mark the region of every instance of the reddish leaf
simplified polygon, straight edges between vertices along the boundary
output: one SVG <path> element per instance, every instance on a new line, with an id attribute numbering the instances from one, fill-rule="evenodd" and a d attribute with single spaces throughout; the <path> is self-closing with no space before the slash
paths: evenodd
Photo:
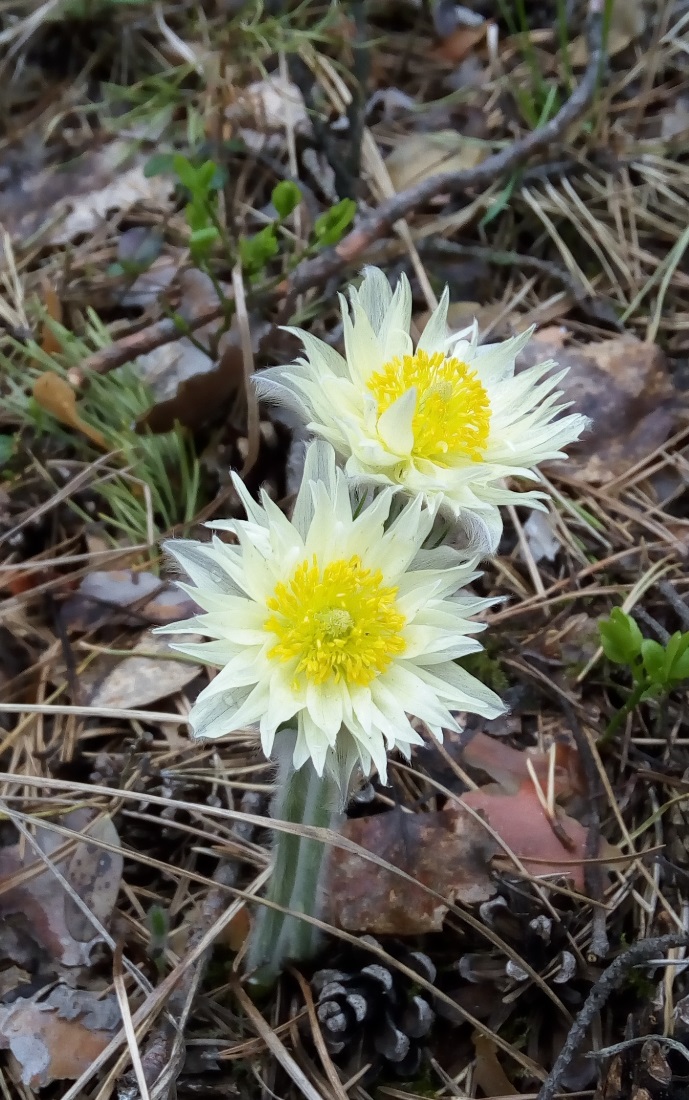
<path id="1" fill-rule="evenodd" d="M 544 789 L 546 788 L 550 766 L 550 753 L 518 751 L 503 740 L 476 731 L 464 745 L 462 755 L 464 763 L 486 773 L 502 787 L 505 793 L 516 793 L 525 781 L 530 781 L 527 760 L 531 764 Z M 578 754 L 566 742 L 555 746 L 555 778 L 554 790 L 557 797 L 565 797 L 575 793 L 581 793 L 584 787 Z"/>
<path id="2" fill-rule="evenodd" d="M 576 820 L 558 811 L 553 823 L 544 811 L 531 780 L 527 779 L 515 794 L 506 794 L 491 786 L 468 792 L 462 796 L 461 802 L 482 814 L 488 823 L 523 864 L 530 874 L 540 877 L 557 875 L 567 877 L 579 892 L 585 891 L 584 868 L 588 830 Z M 447 806 L 443 812 L 463 831 L 467 812 L 457 802 Z"/>

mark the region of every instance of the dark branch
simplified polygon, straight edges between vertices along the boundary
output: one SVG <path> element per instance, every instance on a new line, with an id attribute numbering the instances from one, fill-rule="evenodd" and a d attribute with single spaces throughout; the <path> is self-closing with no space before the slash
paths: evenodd
<path id="1" fill-rule="evenodd" d="M 604 972 L 594 985 L 570 1029 L 562 1049 L 538 1094 L 537 1100 L 551 1100 L 559 1090 L 561 1079 L 585 1038 L 594 1018 L 605 1004 L 610 996 L 621 984 L 635 966 L 663 956 L 666 951 L 674 947 L 685 946 L 689 943 L 689 934 L 679 932 L 640 941 L 618 956 Z"/>

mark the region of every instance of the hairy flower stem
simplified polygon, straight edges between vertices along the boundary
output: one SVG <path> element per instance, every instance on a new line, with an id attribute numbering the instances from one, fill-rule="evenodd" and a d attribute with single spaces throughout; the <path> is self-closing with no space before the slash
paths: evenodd
<path id="1" fill-rule="evenodd" d="M 252 986 L 259 990 L 271 986 L 287 962 L 305 959 L 315 954 L 319 945 L 319 930 L 296 914 L 318 917 L 321 903 L 321 881 L 327 858 L 327 848 L 323 842 L 280 830 L 274 830 L 274 864 L 265 899 L 279 907 L 260 906 L 252 929 L 246 962 Z M 285 731 L 277 736 L 282 740 L 275 794 L 271 806 L 271 817 L 294 824 L 331 828 L 337 826 L 340 817 L 341 793 L 332 779 L 318 776 L 310 759 L 298 771 L 292 766 L 293 738 Z"/>

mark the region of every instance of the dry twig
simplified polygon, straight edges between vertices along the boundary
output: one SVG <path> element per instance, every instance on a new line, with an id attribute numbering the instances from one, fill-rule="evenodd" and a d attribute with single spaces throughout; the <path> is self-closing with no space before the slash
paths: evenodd
<path id="1" fill-rule="evenodd" d="M 558 1090 L 562 1077 L 585 1038 L 592 1021 L 614 991 L 618 988 L 634 967 L 658 957 L 671 948 L 688 945 L 689 937 L 688 933 L 674 933 L 640 941 L 618 956 L 604 972 L 595 984 L 571 1027 L 561 1051 L 538 1094 L 537 1100 L 552 1100 Z"/>

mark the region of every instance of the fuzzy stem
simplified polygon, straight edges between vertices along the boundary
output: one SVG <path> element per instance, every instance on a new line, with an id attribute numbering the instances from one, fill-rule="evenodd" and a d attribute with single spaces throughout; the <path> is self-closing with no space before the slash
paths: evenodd
<path id="1" fill-rule="evenodd" d="M 252 986 L 259 990 L 272 985 L 287 962 L 309 958 L 318 950 L 319 931 L 297 915 L 319 916 L 322 877 L 328 851 L 322 842 L 282 831 L 274 830 L 274 864 L 266 895 L 267 900 L 287 909 L 289 914 L 267 906 L 259 906 L 252 930 L 246 960 Z M 332 778 L 318 776 L 310 760 L 295 772 L 291 759 L 293 740 L 284 730 L 281 735 L 282 742 L 275 795 L 271 807 L 271 816 L 277 820 L 326 828 L 336 827 L 339 817 L 340 793 Z"/>

